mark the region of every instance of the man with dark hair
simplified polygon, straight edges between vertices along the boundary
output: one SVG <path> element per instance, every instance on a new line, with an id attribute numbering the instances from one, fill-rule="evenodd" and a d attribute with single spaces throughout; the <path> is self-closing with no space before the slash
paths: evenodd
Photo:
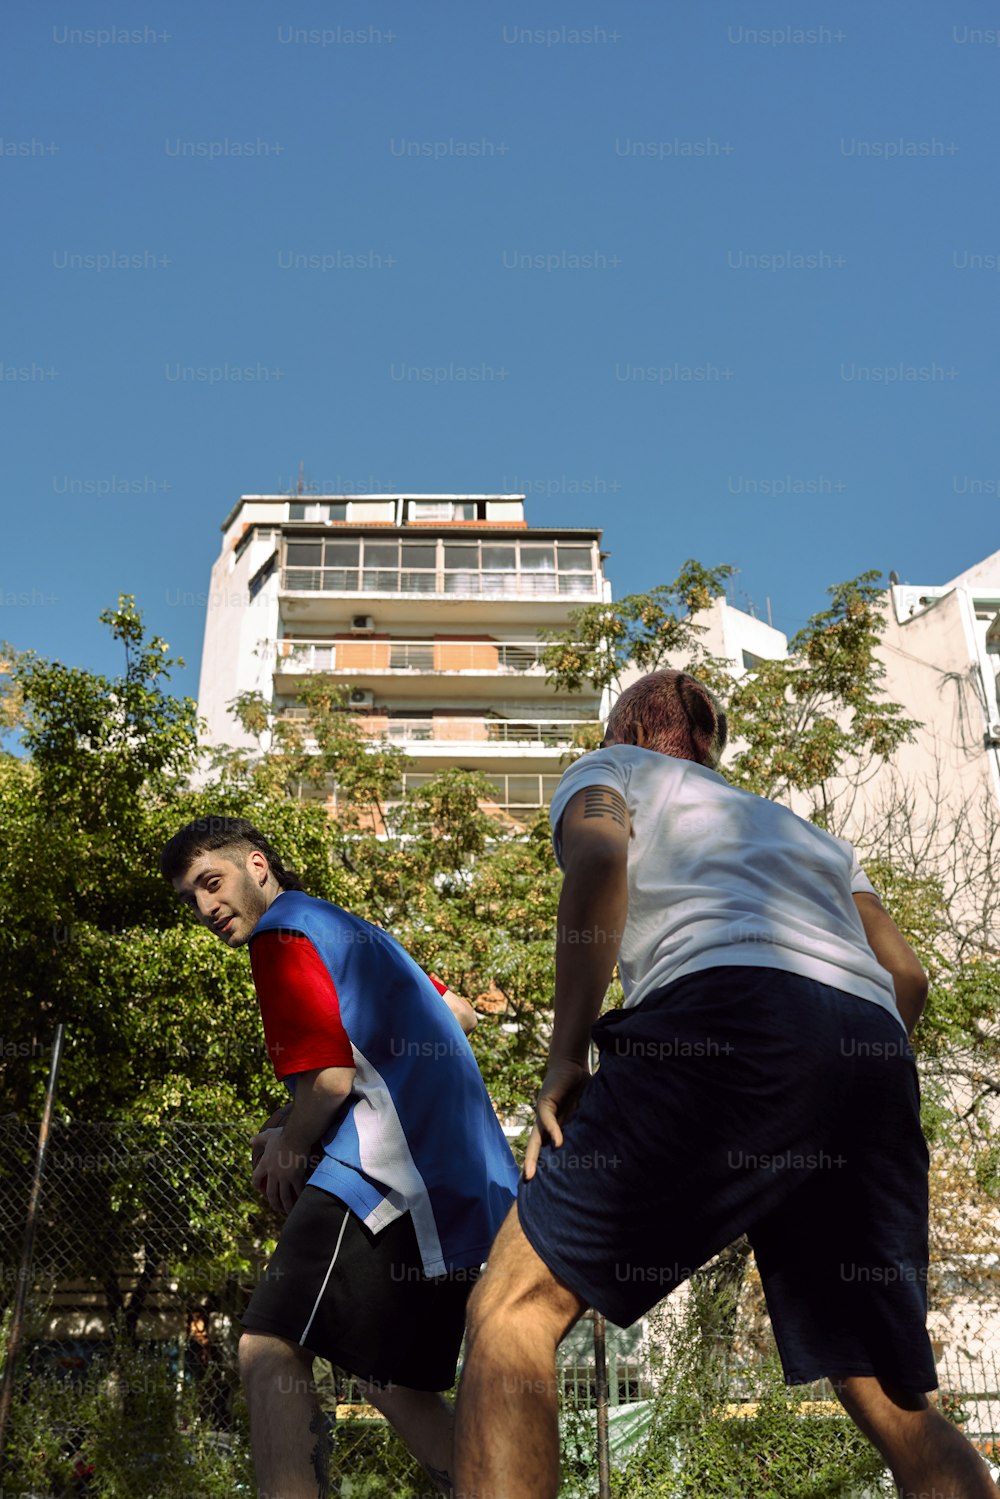
<path id="1" fill-rule="evenodd" d="M 637 681 L 618 698 L 601 749 L 576 761 L 564 774 L 550 808 L 556 854 L 565 874 L 558 915 L 555 1006 L 549 1061 L 518 1199 L 501 1229 L 472 1300 L 456 1424 L 456 1489 L 460 1499 L 553 1499 L 559 1480 L 555 1347 L 588 1305 L 625 1327 L 742 1233 L 750 1234 L 787 1380 L 799 1384 L 828 1376 L 849 1414 L 884 1456 L 904 1497 L 997 1499 L 988 1471 L 970 1443 L 925 1398 L 937 1383 L 926 1327 L 927 1152 L 920 1126 L 917 1076 L 907 1039 L 927 997 L 927 977 L 860 869 L 854 849 L 781 806 L 730 786 L 714 769 L 726 741 L 726 721 L 706 687 L 684 673 L 662 670 Z M 617 961 L 626 1004 L 594 1025 Z M 587 1066 L 592 1027 L 601 1067 L 590 1080 Z"/>
<path id="2" fill-rule="evenodd" d="M 517 1170 L 464 1033 L 476 1021 L 471 1006 L 424 973 L 390 935 L 331 903 L 309 897 L 257 829 L 244 820 L 212 817 L 191 823 L 167 842 L 160 869 L 202 923 L 231 948 L 248 945 L 269 1056 L 293 1099 L 254 1139 L 254 1183 L 287 1218 L 274 1255 L 244 1314 L 239 1363 L 249 1406 L 255 1468 L 261 1494 L 279 1499 L 326 1499 L 328 1488 L 325 1424 L 312 1383 L 312 1358 L 321 1355 L 357 1377 L 372 1404 L 384 1413 L 443 1492 L 451 1493 L 452 1411 L 442 1394 L 454 1381 L 467 1297 L 516 1187 Z"/>

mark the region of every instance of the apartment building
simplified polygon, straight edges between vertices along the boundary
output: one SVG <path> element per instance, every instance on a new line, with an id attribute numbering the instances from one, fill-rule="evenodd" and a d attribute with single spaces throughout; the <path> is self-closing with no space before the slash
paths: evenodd
<path id="1" fill-rule="evenodd" d="M 922 585 L 900 584 L 892 575 L 886 628 L 880 653 L 887 672 L 883 685 L 887 694 L 905 705 L 908 713 L 922 724 L 912 745 L 902 747 L 896 759 L 901 773 L 911 780 L 940 779 L 951 800 L 991 793 L 995 804 L 1000 797 L 1000 554 L 996 552 L 947 582 Z"/>
<path id="2" fill-rule="evenodd" d="M 564 628 L 574 607 L 610 600 L 597 528 L 529 527 L 522 495 L 242 495 L 222 524 L 222 548 L 212 570 L 198 706 L 213 745 L 250 743 L 227 706 L 239 693 L 256 689 L 280 713 L 301 714 L 298 693 L 308 677 L 321 673 L 349 686 L 349 708 L 373 736 L 384 736 L 408 755 L 407 787 L 449 766 L 482 771 L 495 789 L 495 808 L 519 820 L 548 804 L 577 733 L 601 719 L 601 697 L 593 690 L 559 694 L 545 680 L 542 631 Z"/>

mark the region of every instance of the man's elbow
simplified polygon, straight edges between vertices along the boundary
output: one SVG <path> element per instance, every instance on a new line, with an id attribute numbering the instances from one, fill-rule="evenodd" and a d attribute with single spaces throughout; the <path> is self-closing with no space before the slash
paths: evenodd
<path id="1" fill-rule="evenodd" d="M 353 1087 L 355 1072 L 354 1067 L 332 1066 L 298 1074 L 297 1088 L 304 1085 L 312 1095 L 334 1101 L 341 1101 L 350 1095 Z"/>
<path id="2" fill-rule="evenodd" d="M 911 1034 L 919 1021 L 927 1001 L 929 990 L 929 979 L 925 971 L 918 965 L 909 965 L 905 969 L 897 970 L 892 974 L 898 1008 L 906 1026 L 907 1032 Z"/>

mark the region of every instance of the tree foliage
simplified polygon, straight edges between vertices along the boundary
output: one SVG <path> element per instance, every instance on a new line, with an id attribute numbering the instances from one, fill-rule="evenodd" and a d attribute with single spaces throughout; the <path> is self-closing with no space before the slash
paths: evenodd
<path id="1" fill-rule="evenodd" d="M 565 630 L 549 632 L 549 645 L 542 658 L 552 681 L 561 691 L 575 691 L 588 681 L 599 689 L 619 688 L 623 674 L 631 667 L 647 673 L 683 655 L 696 656 L 705 626 L 698 623 L 697 616 L 708 608 L 734 570 L 729 564 L 707 569 L 689 558 L 673 583 L 658 585 L 646 593 L 629 595 L 616 602 L 588 605 L 572 611 Z"/>
<path id="2" fill-rule="evenodd" d="M 868 769 L 888 761 L 918 725 L 880 691 L 884 671 L 877 654 L 884 627 L 884 599 L 874 570 L 830 589 L 831 607 L 815 614 L 789 642 L 787 655 L 755 661 L 752 671 L 707 650 L 707 613 L 733 568 L 724 565 L 708 569 L 689 559 L 674 582 L 607 604 L 593 605 L 574 611 L 566 628 L 552 637 L 545 658 L 553 681 L 563 690 L 573 690 L 589 679 L 598 688 L 620 687 L 627 668 L 646 672 L 669 666 L 692 672 L 713 689 L 727 711 L 731 749 L 722 771 L 734 785 L 773 799 L 789 801 L 798 794 L 815 821 L 828 825 L 833 784 L 846 766 L 859 762 Z"/>

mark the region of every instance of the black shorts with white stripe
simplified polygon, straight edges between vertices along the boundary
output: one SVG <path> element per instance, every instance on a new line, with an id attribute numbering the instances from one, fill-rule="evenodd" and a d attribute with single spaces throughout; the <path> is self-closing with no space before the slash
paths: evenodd
<path id="1" fill-rule="evenodd" d="M 286 1220 L 275 1251 L 241 1319 L 246 1330 L 269 1333 L 294 1342 L 356 1376 L 387 1389 L 394 1385 L 422 1390 L 443 1391 L 453 1386 L 464 1328 L 466 1300 L 481 1271 L 472 1267 L 436 1278 L 425 1277 L 410 1214 L 405 1214 L 374 1235 L 335 1195 L 307 1185 Z"/>

